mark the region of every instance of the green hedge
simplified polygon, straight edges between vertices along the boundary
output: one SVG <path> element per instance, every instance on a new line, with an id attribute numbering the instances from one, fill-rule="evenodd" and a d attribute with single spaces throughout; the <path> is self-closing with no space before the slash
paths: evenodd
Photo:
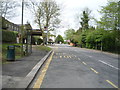
<path id="1" fill-rule="evenodd" d="M 42 42 L 43 44 L 43 40 L 39 37 L 37 36 L 33 36 L 32 39 L 32 44 L 35 45 L 37 43 L 35 43 L 36 41 L 39 46 Z"/>
<path id="2" fill-rule="evenodd" d="M 2 42 L 8 42 L 12 43 L 16 42 L 16 37 L 18 33 L 13 31 L 3 30 L 2 31 Z"/>

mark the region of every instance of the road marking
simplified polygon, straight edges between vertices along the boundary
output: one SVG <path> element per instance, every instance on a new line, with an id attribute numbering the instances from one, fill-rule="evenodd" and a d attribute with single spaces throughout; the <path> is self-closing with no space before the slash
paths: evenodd
<path id="1" fill-rule="evenodd" d="M 97 75 L 98 73 L 95 69 L 91 68 L 90 69 L 96 73 Z"/>
<path id="2" fill-rule="evenodd" d="M 66 56 L 66 58 L 69 58 L 69 56 Z"/>
<path id="3" fill-rule="evenodd" d="M 113 87 L 118 88 L 117 86 L 110 81 L 108 80 L 106 80 L 107 82 L 113 86 Z"/>
<path id="4" fill-rule="evenodd" d="M 103 61 L 101 60 L 98 61 L 100 62 L 113 68 L 118 70 L 119 68 L 116 67 Z"/>
<path id="5" fill-rule="evenodd" d="M 75 54 L 74 57 L 77 57 Z"/>
<path id="6" fill-rule="evenodd" d="M 93 56 L 88 56 L 91 57 Z"/>
<path id="7" fill-rule="evenodd" d="M 78 60 L 81 60 L 79 57 Z"/>
<path id="8" fill-rule="evenodd" d="M 88 65 L 84 62 L 81 62 L 85 65 Z"/>
<path id="9" fill-rule="evenodd" d="M 68 57 L 71 58 L 71 56 Z"/>
<path id="10" fill-rule="evenodd" d="M 62 58 L 62 56 L 59 57 Z"/>
<path id="11" fill-rule="evenodd" d="M 45 75 L 50 63 L 52 59 L 52 57 L 54 53 L 54 51 L 50 57 L 47 62 L 40 75 L 34 85 L 33 88 L 40 88 Z"/>

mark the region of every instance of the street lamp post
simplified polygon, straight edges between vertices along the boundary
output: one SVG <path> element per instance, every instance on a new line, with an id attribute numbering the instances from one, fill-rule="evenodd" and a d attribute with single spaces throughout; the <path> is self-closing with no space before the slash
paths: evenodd
<path id="1" fill-rule="evenodd" d="M 24 4 L 24 0 L 22 0 L 22 13 L 21 26 L 21 56 L 23 56 L 23 16 Z"/>

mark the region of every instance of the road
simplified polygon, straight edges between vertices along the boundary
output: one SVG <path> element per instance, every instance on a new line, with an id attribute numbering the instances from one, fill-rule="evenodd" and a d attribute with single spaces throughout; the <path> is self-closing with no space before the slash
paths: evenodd
<path id="1" fill-rule="evenodd" d="M 110 54 L 106 54 L 100 51 L 85 49 L 76 47 L 72 47 L 68 45 L 61 44 L 61 45 L 50 46 L 53 48 L 54 52 L 53 56 L 50 59 L 41 72 L 41 74 L 36 81 L 34 85 L 34 88 L 73 88 L 117 88 L 118 86 L 118 79 L 120 80 L 120 78 L 118 78 L 118 72 L 120 70 L 118 67 L 118 57 L 114 55 Z"/>

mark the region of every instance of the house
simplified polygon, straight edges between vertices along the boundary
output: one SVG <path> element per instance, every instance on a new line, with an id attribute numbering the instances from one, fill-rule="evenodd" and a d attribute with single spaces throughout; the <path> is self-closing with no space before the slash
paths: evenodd
<path id="1" fill-rule="evenodd" d="M 2 20 L 1 19 L 2 23 L 2 29 L 4 30 L 17 31 L 18 33 L 22 30 L 20 30 L 20 26 L 9 21 L 3 17 L 0 17 Z"/>

